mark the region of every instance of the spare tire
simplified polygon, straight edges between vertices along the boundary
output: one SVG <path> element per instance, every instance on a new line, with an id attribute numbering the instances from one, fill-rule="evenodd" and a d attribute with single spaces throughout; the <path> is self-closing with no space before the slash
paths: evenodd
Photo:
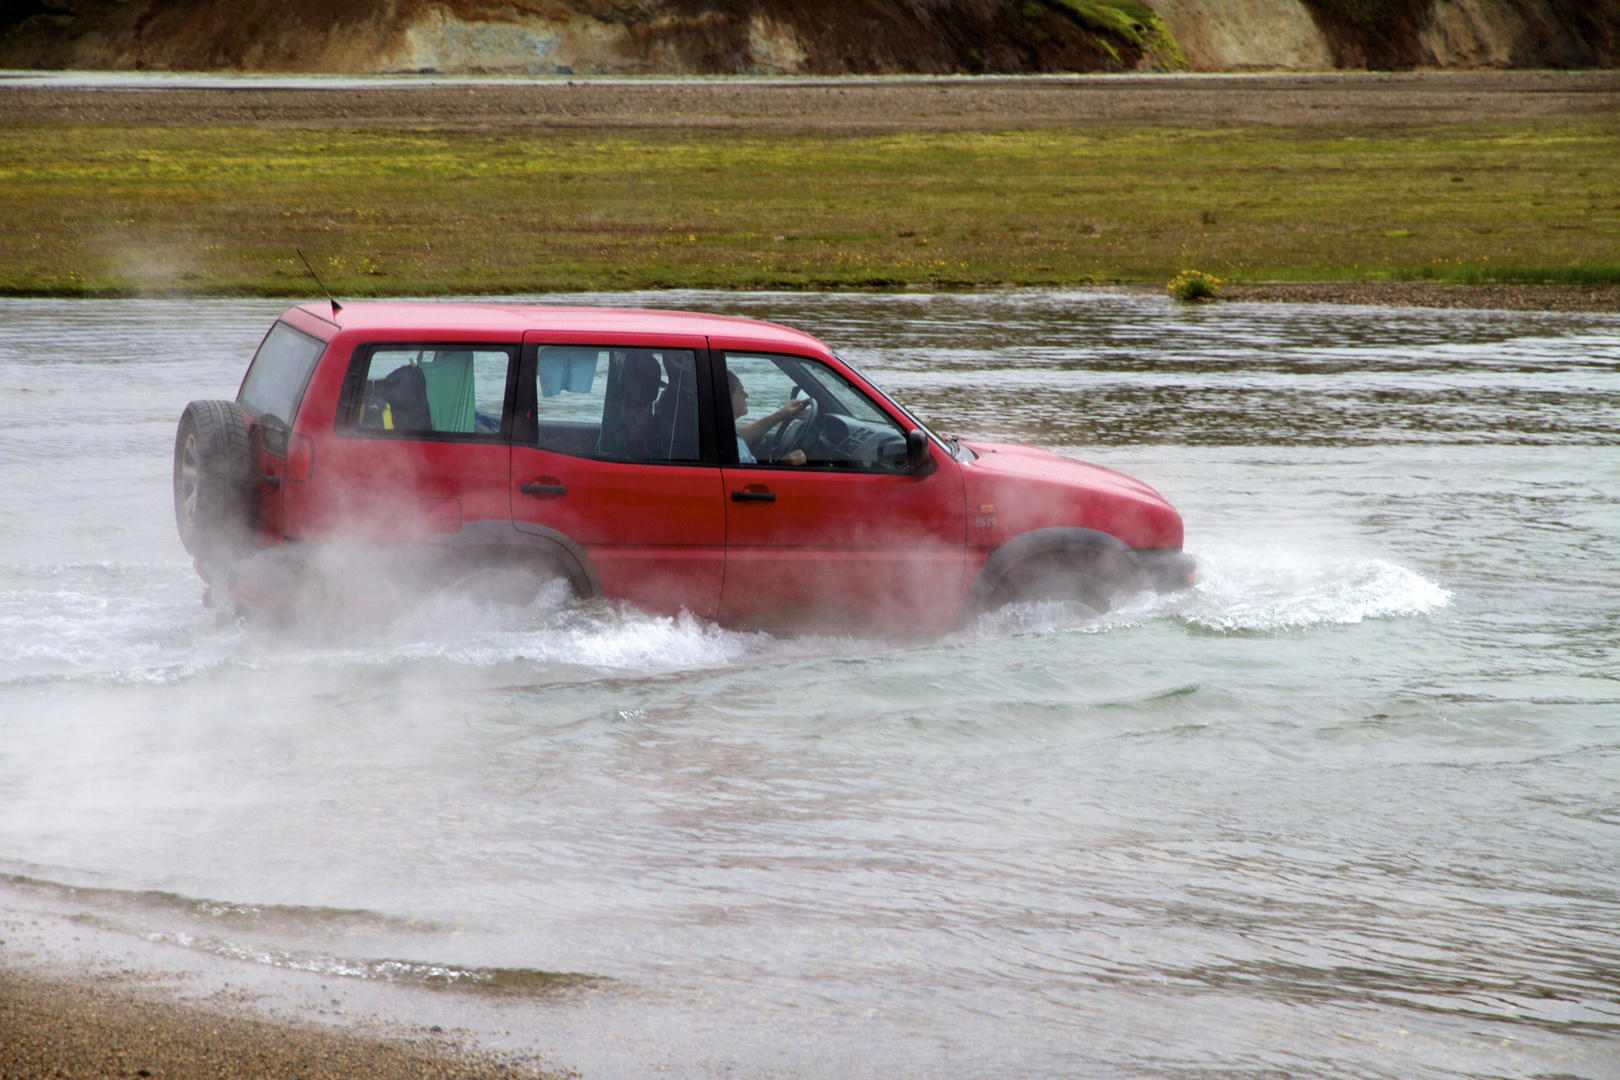
<path id="1" fill-rule="evenodd" d="M 178 425 L 173 460 L 173 495 L 179 537 L 188 553 L 202 560 L 233 559 L 251 550 L 251 536 L 256 517 L 256 490 L 247 418 L 236 402 L 194 401 L 187 406 Z"/>

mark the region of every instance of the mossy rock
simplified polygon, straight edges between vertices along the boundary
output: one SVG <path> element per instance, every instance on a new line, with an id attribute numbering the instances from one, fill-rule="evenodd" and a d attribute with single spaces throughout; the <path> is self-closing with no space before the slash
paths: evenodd
<path id="1" fill-rule="evenodd" d="M 1163 70 L 1188 70 L 1189 65 L 1174 36 L 1165 23 L 1141 0 L 1048 0 L 1089 30 L 1122 41 L 1138 52 L 1153 66 Z"/>

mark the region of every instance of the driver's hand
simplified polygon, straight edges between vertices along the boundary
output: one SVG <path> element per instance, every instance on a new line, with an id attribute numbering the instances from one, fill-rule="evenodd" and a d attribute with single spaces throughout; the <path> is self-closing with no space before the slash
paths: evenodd
<path id="1" fill-rule="evenodd" d="M 808 403 L 808 398 L 795 398 L 790 400 L 778 411 L 778 415 L 785 417 L 789 417 L 796 416 L 805 409 Z"/>
<path id="2" fill-rule="evenodd" d="M 787 454 L 781 459 L 780 464 L 789 465 L 804 465 L 807 460 L 805 452 L 801 449 L 795 449 Z"/>

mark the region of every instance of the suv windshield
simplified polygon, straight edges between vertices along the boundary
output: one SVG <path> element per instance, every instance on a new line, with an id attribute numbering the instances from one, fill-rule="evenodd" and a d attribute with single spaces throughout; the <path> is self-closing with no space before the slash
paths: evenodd
<path id="1" fill-rule="evenodd" d="M 251 364 L 238 395 L 238 403 L 249 413 L 260 418 L 274 417 L 288 424 L 292 421 L 311 371 L 325 347 L 325 343 L 278 321 L 264 339 Z"/>

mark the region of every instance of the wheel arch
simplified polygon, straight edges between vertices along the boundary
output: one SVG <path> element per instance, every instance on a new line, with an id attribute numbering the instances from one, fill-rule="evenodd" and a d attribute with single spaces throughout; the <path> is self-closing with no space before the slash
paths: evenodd
<path id="1" fill-rule="evenodd" d="M 451 558 L 513 560 L 528 564 L 538 559 L 551 566 L 567 581 L 580 599 L 599 599 L 604 595 L 597 571 L 585 550 L 567 535 L 547 527 L 526 523 L 521 531 L 508 521 L 467 522 L 458 532 L 443 534 L 428 542 Z"/>

